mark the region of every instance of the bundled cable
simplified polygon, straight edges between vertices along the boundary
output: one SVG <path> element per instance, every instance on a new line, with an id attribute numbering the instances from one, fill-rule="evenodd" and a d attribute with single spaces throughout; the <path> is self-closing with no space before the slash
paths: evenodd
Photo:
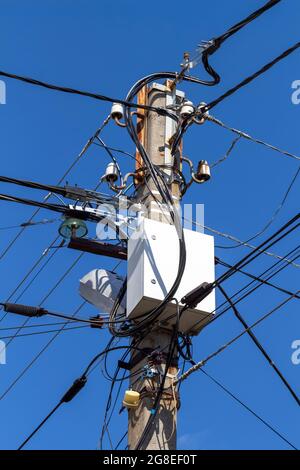
<path id="1" fill-rule="evenodd" d="M 220 77 L 210 64 L 209 61 L 209 57 L 213 55 L 221 46 L 226 40 L 263 14 L 270 9 L 280 2 L 282 0 L 270 0 L 262 7 L 255 11 L 243 20 L 239 22 L 227 30 L 226 32 L 219 36 L 214 38 L 206 43 L 202 47 L 202 62 L 206 71 L 213 79 L 212 84 L 217 85 L 220 81 Z"/>

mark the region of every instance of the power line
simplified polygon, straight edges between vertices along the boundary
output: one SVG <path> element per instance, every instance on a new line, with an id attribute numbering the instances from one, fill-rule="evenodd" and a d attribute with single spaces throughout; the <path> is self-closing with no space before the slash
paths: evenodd
<path id="1" fill-rule="evenodd" d="M 226 233 L 210 227 L 206 225 L 201 224 L 197 221 L 186 218 L 183 219 L 185 220 L 192 223 L 193 225 L 198 226 L 215 234 L 222 237 L 239 243 L 244 246 L 245 246 L 254 250 L 258 248 L 257 247 L 244 241 L 242 241 L 236 237 L 230 234 Z M 259 249 L 260 252 L 268 256 L 273 257 L 279 260 L 283 260 L 292 264 L 295 268 L 300 268 L 300 264 L 295 263 L 290 260 L 283 257 L 274 253 L 264 250 Z M 222 246 L 220 245 L 214 245 L 218 248 L 222 248 Z"/>
<path id="2" fill-rule="evenodd" d="M 277 366 L 266 351 L 255 335 L 250 328 L 248 324 L 238 310 L 235 305 L 222 286 L 219 286 L 219 289 L 229 304 L 235 316 L 238 320 L 243 326 L 247 332 L 247 333 L 256 346 L 268 362 L 269 364 L 274 370 L 284 385 L 292 396 L 296 401 L 299 407 L 300 405 L 300 399 Z"/>
<path id="3" fill-rule="evenodd" d="M 145 109 L 146 110 L 155 112 L 164 116 L 173 116 L 171 113 L 164 109 L 135 103 L 124 100 L 118 98 L 114 98 L 99 94 L 86 91 L 57 85 L 45 82 L 32 78 L 14 74 L 4 71 L 0 71 L 0 76 L 13 79 L 37 86 L 61 92 L 83 96 L 106 102 L 113 103 L 117 103 L 121 104 L 126 107 L 131 108 Z M 190 77 L 185 77 L 186 80 L 192 81 Z"/>
<path id="4" fill-rule="evenodd" d="M 265 284 L 261 279 L 262 276 L 269 274 L 263 281 L 268 281 L 275 276 L 284 269 L 286 269 L 291 263 L 282 264 L 284 262 L 280 260 L 274 264 L 259 275 L 259 280 L 257 280 L 256 285 L 254 280 L 253 280 L 240 289 L 231 296 L 231 300 L 236 297 L 243 292 L 246 291 L 244 294 L 239 297 L 234 301 L 235 305 L 243 300 L 250 295 L 259 288 Z M 221 307 L 225 306 L 223 310 L 220 313 L 210 320 L 209 325 L 210 325 L 215 321 L 225 314 L 230 308 L 227 301 L 226 301 L 218 307 L 215 311 L 208 313 L 207 317 L 211 316 L 214 313 Z M 299 246 L 298 246 L 288 254 L 296 253 L 293 259 L 298 259 L 300 255 Z M 191 330 L 195 327 L 200 325 L 206 320 L 205 316 L 204 319 L 202 319 L 197 322 L 192 326 Z M 282 263 L 281 267 L 274 271 L 274 268 L 280 264 Z M 300 296 L 296 293 L 290 293 L 297 298 Z M 254 287 L 250 288 L 254 283 Z"/>
<path id="5" fill-rule="evenodd" d="M 105 350 L 95 356 L 90 362 L 80 377 L 74 381 L 72 385 L 63 396 L 57 404 L 51 411 L 34 430 L 25 440 L 19 447 L 18 450 L 21 450 L 32 438 L 44 425 L 63 403 L 67 403 L 71 401 L 81 390 L 85 385 L 87 381 L 87 376 L 89 371 L 96 361 L 103 355 L 113 351 L 124 349 L 128 349 L 128 346 L 118 346 L 107 349 L 106 347 Z M 140 349 L 132 346 L 130 347 L 138 350 Z"/>
<path id="6" fill-rule="evenodd" d="M 40 331 L 36 332 L 21 334 L 10 336 L 8 336 L 0 337 L 0 340 L 11 339 L 21 338 L 26 337 L 30 337 L 43 334 L 48 334 L 52 333 L 61 332 L 61 329 L 52 329 L 50 330 Z M 88 326 L 80 325 L 81 326 L 77 326 L 66 328 L 62 331 L 64 332 L 72 330 L 72 331 L 75 330 L 84 328 L 88 328 Z"/>
<path id="7" fill-rule="evenodd" d="M 247 133 L 244 132 L 229 126 L 220 120 L 215 117 L 211 115 L 207 114 L 205 118 L 210 121 L 234 133 L 238 135 L 242 138 L 252 141 L 254 143 L 264 146 L 269 149 L 279 153 L 283 155 L 288 156 L 298 161 L 300 161 L 300 157 L 296 155 L 285 150 L 283 150 L 271 144 L 267 143 L 266 142 L 253 137 Z"/>
<path id="8" fill-rule="evenodd" d="M 209 63 L 208 58 L 216 52 L 226 40 L 246 26 L 251 22 L 260 16 L 268 10 L 280 2 L 280 0 L 269 0 L 264 6 L 259 9 L 255 11 L 243 20 L 239 22 L 230 28 L 223 34 L 213 39 L 203 46 L 204 48 L 202 55 L 202 61 L 206 71 L 214 78 L 213 84 L 217 84 L 220 82 L 220 78 L 216 71 L 212 67 Z"/>
<path id="9" fill-rule="evenodd" d="M 75 260 L 71 265 L 63 274 L 54 285 L 47 293 L 42 299 L 39 304 L 41 307 L 57 288 L 64 280 L 67 276 L 80 260 L 84 254 L 85 253 L 81 253 Z M 22 328 L 18 329 L 20 330 L 17 330 L 13 338 L 6 344 L 6 349 L 8 346 L 13 340 L 18 335 Z M 24 326 L 30 321 L 30 317 L 26 318 L 23 324 Z M 58 249 L 57 247 L 55 252 L 53 252 L 53 256 L 54 256 L 59 248 Z M 38 275 L 41 272 L 39 271 Z M 41 267 L 44 268 L 45 266 Z M 1 401 L 1 396 L 0 399 Z"/>
<path id="10" fill-rule="evenodd" d="M 236 271 L 241 273 L 250 278 L 261 283 L 271 287 L 281 292 L 290 295 L 294 294 L 292 292 L 282 287 L 269 282 L 266 280 L 261 278 L 241 269 L 237 268 Z M 228 268 L 232 268 L 234 266 L 233 265 L 226 262 L 218 257 L 216 259 L 217 264 L 220 264 Z M 300 299 L 300 295 L 295 297 Z"/>
<path id="11" fill-rule="evenodd" d="M 278 431 L 264 419 L 255 412 L 247 405 L 240 399 L 234 394 L 218 380 L 215 378 L 203 368 L 198 369 L 214 383 L 234 400 L 243 407 L 257 419 L 262 422 L 262 423 L 282 440 L 295 450 L 298 450 L 293 444 Z"/>
<path id="12" fill-rule="evenodd" d="M 58 187 L 64 180 L 81 159 L 87 151 L 92 144 L 96 137 L 100 135 L 100 134 L 109 122 L 110 120 L 110 114 L 103 122 L 101 125 L 96 131 L 88 140 L 80 152 L 76 157 L 57 182 Z M 2 252 L 0 255 L 0 262 L 4 258 L 10 249 L 11 249 L 27 228 L 27 224 L 26 226 L 22 227 L 20 231 L 16 235 Z M 33 213 L 29 219 L 27 223 L 30 224 L 34 218 L 39 212 L 41 208 L 37 208 Z M 46 202 L 51 196 L 51 192 L 44 197 L 43 201 Z"/>
<path id="13" fill-rule="evenodd" d="M 213 108 L 232 95 L 253 81 L 257 78 L 265 73 L 275 65 L 298 49 L 300 46 L 300 42 L 298 42 L 286 50 L 270 62 L 266 64 L 260 69 L 256 72 L 249 76 L 245 79 L 211 102 L 207 105 L 204 106 L 205 112 Z"/>
<path id="14" fill-rule="evenodd" d="M 5 397 L 24 375 L 50 346 L 64 329 L 68 325 L 69 321 L 63 323 L 61 328 L 54 335 L 42 348 L 25 367 L 18 375 L 13 381 L 0 396 L 0 401 Z M 41 306 L 54 291 L 70 272 L 80 260 L 84 256 L 84 252 L 79 255 L 71 265 L 65 272 L 51 289 L 44 297 L 40 303 Z M 76 321 L 76 316 L 87 302 L 85 301 L 80 304 L 71 317 Z M 113 269 L 114 271 L 119 266 L 120 262 L 119 261 Z M 30 320 L 28 319 L 25 320 L 24 325 Z"/>
<path id="15" fill-rule="evenodd" d="M 42 255 L 40 255 L 36 262 L 33 265 L 17 285 L 6 299 L 6 302 L 8 302 L 25 282 L 35 269 L 48 254 L 50 249 L 52 248 L 60 237 L 58 235 L 52 242 L 47 249 L 43 251 Z M 6 316 L 8 314 L 6 313 L 5 313 L 0 320 L 0 322 L 2 322 Z M 50 260 L 56 253 L 56 251 L 51 253 Z M 43 270 L 43 266 L 38 272 L 36 276 L 35 277 Z M 26 291 L 28 287 L 26 287 L 21 295 Z M 0 309 L 1 311 L 4 307 L 0 305 Z M 48 264 L 49 260 L 44 264 Z M 17 299 L 17 301 L 20 297 L 20 295 Z"/>
<path id="16" fill-rule="evenodd" d="M 215 162 L 210 165 L 211 168 L 213 168 L 224 162 L 230 155 L 234 149 L 236 145 L 240 139 L 241 138 L 239 135 L 238 137 L 234 139 L 230 145 L 230 146 L 225 155 Z"/>
<path id="17" fill-rule="evenodd" d="M 210 360 L 218 355 L 229 347 L 243 336 L 249 331 L 264 321 L 289 302 L 294 299 L 297 294 L 299 294 L 300 290 L 297 293 L 290 296 L 267 313 L 249 326 L 248 328 L 244 330 L 214 352 L 201 361 L 197 363 L 183 374 L 175 380 L 174 384 L 176 384 L 187 379 L 191 374 L 195 372 L 206 364 Z"/>
<path id="18" fill-rule="evenodd" d="M 23 326 L 23 325 L 12 326 L 1 328 L 0 327 L 0 331 L 8 331 L 18 329 L 20 328 L 25 329 L 32 329 L 46 327 L 56 326 L 60 326 L 64 324 L 66 324 L 66 322 L 50 322 L 46 323 L 30 325 Z M 76 319 L 72 321 L 67 323 L 77 323 Z"/>
<path id="19" fill-rule="evenodd" d="M 27 222 L 29 221 L 16 225 L 0 227 L 0 230 L 6 231 L 7 230 L 19 228 L 28 227 L 34 227 L 36 226 L 50 224 L 55 222 L 60 219 L 57 218 L 55 219 L 44 219 L 40 221 L 34 222 Z"/>
<path id="20" fill-rule="evenodd" d="M 27 365 L 13 381 L 0 396 L 0 401 L 11 391 L 18 382 L 27 372 L 41 356 L 50 346 L 53 342 L 58 336 L 65 328 L 64 324 L 54 335 L 43 347 L 39 352 Z M 82 302 L 79 306 L 74 312 L 73 316 L 75 317 L 78 312 L 82 309 L 86 302 Z"/>

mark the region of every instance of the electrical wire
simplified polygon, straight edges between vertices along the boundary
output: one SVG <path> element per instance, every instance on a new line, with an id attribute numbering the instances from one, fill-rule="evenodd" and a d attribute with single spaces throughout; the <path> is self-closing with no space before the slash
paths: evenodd
<path id="1" fill-rule="evenodd" d="M 288 196 L 296 182 L 297 179 L 300 173 L 300 164 L 296 172 L 293 176 L 287 188 L 281 201 L 269 220 L 267 222 L 261 230 L 249 238 L 247 239 L 245 243 L 248 243 L 253 240 L 260 236 L 267 231 L 267 230 L 275 220 L 278 215 L 283 207 L 288 197 Z M 238 244 L 229 246 L 220 246 L 219 244 L 219 248 L 227 249 L 231 249 L 239 247 L 243 244 L 241 243 Z"/>
<path id="2" fill-rule="evenodd" d="M 239 243 L 242 245 L 252 249 L 256 249 L 257 247 L 253 245 L 249 244 L 244 241 L 242 241 L 234 236 L 220 231 L 216 229 L 210 227 L 206 225 L 203 225 L 198 222 L 194 220 L 190 219 L 184 217 L 184 220 L 190 222 L 194 225 L 205 229 L 219 236 Z M 291 260 L 283 258 L 283 257 L 274 253 L 268 251 L 262 250 L 260 250 L 262 254 L 264 254 L 268 256 L 273 257 L 279 260 L 283 260 L 289 262 L 291 262 Z M 291 263 L 295 268 L 300 268 L 300 264 L 295 263 Z M 220 248 L 223 246 L 219 245 L 215 245 L 216 248 Z"/>
<path id="3" fill-rule="evenodd" d="M 40 221 L 32 222 L 24 222 L 18 225 L 7 226 L 1 227 L 0 228 L 1 231 L 25 227 L 34 227 L 36 226 L 50 224 L 55 222 L 59 220 L 58 218 L 54 219 L 44 219 Z"/>
<path id="4" fill-rule="evenodd" d="M 0 337 L 0 340 L 11 339 L 27 337 L 31 337 L 37 335 L 54 333 L 59 332 L 62 330 L 60 329 L 50 329 L 52 330 L 41 331 L 29 333 L 21 334 L 10 336 L 8 336 Z M 81 325 L 83 326 L 77 326 L 66 328 L 62 331 L 65 332 L 71 330 L 75 330 L 89 327 L 85 326 Z"/>
<path id="5" fill-rule="evenodd" d="M 222 390 L 250 413 L 257 419 L 261 422 L 271 431 L 292 448 L 295 450 L 298 450 L 292 443 L 277 430 L 264 419 L 259 415 L 255 412 L 239 398 L 234 394 L 218 380 L 215 378 L 203 368 L 200 368 L 199 370 Z"/>
<path id="6" fill-rule="evenodd" d="M 229 304 L 235 316 L 238 320 L 243 326 L 247 332 L 247 333 L 256 346 L 262 354 L 269 364 L 274 370 L 280 379 L 283 384 L 289 392 L 299 406 L 300 406 L 300 399 L 277 366 L 266 351 L 255 335 L 250 328 L 248 324 L 228 295 L 222 286 L 219 286 L 219 289 Z"/>
<path id="7" fill-rule="evenodd" d="M 174 137 L 171 151 L 173 155 L 176 153 L 180 142 L 184 134 L 194 121 L 195 117 L 197 116 L 201 119 L 206 117 L 208 112 L 213 108 L 218 105 L 226 99 L 234 94 L 241 89 L 249 84 L 260 76 L 265 73 L 275 65 L 298 49 L 300 46 L 300 42 L 297 42 L 292 46 L 274 59 L 270 62 L 266 64 L 256 72 L 249 76 L 239 83 L 217 98 L 208 104 L 199 103 L 196 111 L 183 120 Z"/>
<path id="8" fill-rule="evenodd" d="M 236 145 L 240 139 L 241 137 L 239 136 L 233 140 L 230 146 L 225 155 L 215 162 L 210 165 L 210 168 L 213 168 L 224 162 L 230 155 L 234 149 Z"/>
<path id="9" fill-rule="evenodd" d="M 49 251 L 55 244 L 60 237 L 58 235 L 51 243 L 46 250 L 44 250 L 37 260 L 21 280 L 9 295 L 6 299 L 6 302 L 9 302 L 13 296 L 17 293 L 20 288 L 34 271 L 37 266 L 41 263 L 44 258 L 48 255 Z M 44 268 L 49 262 L 57 252 L 57 250 L 53 251 L 50 256 L 46 262 L 38 272 L 36 273 L 35 278 L 41 273 Z M 18 301 L 24 293 L 28 290 L 29 286 L 26 286 L 22 293 L 18 296 L 16 301 Z M 1 317 L 0 322 L 1 323 L 7 315 L 7 313 L 3 313 L 5 314 Z M 0 310 L 2 310 L 4 306 L 0 305 Z M 34 281 L 31 281 L 30 283 L 30 284 Z"/>
<path id="10" fill-rule="evenodd" d="M 76 157 L 58 180 L 56 185 L 59 186 L 65 179 L 82 158 L 92 144 L 96 137 L 99 136 L 110 120 L 110 114 L 103 122 L 99 128 L 96 131 L 88 140 L 80 152 Z M 26 225 L 20 230 L 6 247 L 0 254 L 0 261 L 2 260 L 22 235 L 28 226 Z M 37 208 L 33 213 L 28 220 L 28 224 L 32 222 L 35 217 L 39 212 L 41 208 Z M 45 202 L 51 197 L 51 193 L 50 193 L 44 197 L 43 201 Z"/>
<path id="11" fill-rule="evenodd" d="M 85 369 L 81 376 L 77 379 L 75 381 L 68 391 L 65 393 L 61 399 L 57 404 L 51 411 L 42 421 L 23 442 L 18 448 L 20 451 L 32 438 L 45 424 L 63 403 L 67 403 L 71 401 L 83 387 L 86 383 L 87 379 L 87 375 L 90 369 L 94 363 L 98 360 L 101 355 L 106 354 L 110 352 L 122 349 L 127 348 L 127 346 L 118 346 L 109 349 L 105 349 L 105 350 L 98 354 L 93 358 Z"/>
<path id="12" fill-rule="evenodd" d="M 231 296 L 232 300 L 244 291 L 246 291 L 244 294 L 237 298 L 234 302 L 235 305 L 243 300 L 250 295 L 260 287 L 264 285 L 263 281 L 256 282 L 253 280 L 247 284 Z M 189 330 L 188 333 L 189 333 L 196 327 L 200 328 L 202 324 L 206 322 L 208 318 L 212 316 L 216 311 L 225 306 L 223 310 L 215 316 L 209 321 L 208 325 L 210 325 L 215 321 L 221 317 L 231 308 L 227 301 L 222 304 L 214 311 L 208 314 L 203 318 L 195 323 Z M 288 267 L 291 264 L 286 262 L 278 261 L 268 268 L 262 273 L 259 276 L 260 280 L 264 275 L 268 274 L 264 281 L 272 278 Z M 300 250 L 298 246 L 289 253 L 288 256 L 296 252 L 294 259 L 298 259 L 300 256 Z M 298 297 L 298 293 L 292 293 L 296 298 Z M 278 269 L 279 263 L 283 264 Z M 273 269 L 277 267 L 276 271 Z M 254 284 L 254 287 L 250 287 Z"/>
<path id="13" fill-rule="evenodd" d="M 177 338 L 179 325 L 180 315 L 179 303 L 177 299 L 171 299 L 176 301 L 177 308 L 177 312 L 176 323 L 173 330 L 169 347 L 168 356 L 165 366 L 164 373 L 161 381 L 160 386 L 156 394 L 150 416 L 147 422 L 142 434 L 139 439 L 137 444 L 135 450 L 140 450 L 143 446 L 147 437 L 149 437 L 149 434 L 155 422 L 159 407 L 162 396 L 164 391 L 167 374 L 172 362 L 177 344 Z"/>
<path id="14" fill-rule="evenodd" d="M 50 322 L 46 323 L 30 325 L 22 326 L 23 325 L 11 326 L 3 328 L 0 328 L 0 331 L 8 331 L 18 329 L 20 328 L 25 329 L 33 329 L 45 327 L 60 326 L 66 323 L 67 322 Z M 68 323 L 77 323 L 77 321 L 75 320 L 73 320 Z"/>
<path id="15" fill-rule="evenodd" d="M 121 104 L 125 107 L 142 109 L 149 110 L 153 111 L 164 116 L 171 115 L 168 111 L 162 108 L 160 108 L 144 105 L 134 103 L 127 100 L 123 100 L 116 98 L 114 98 L 99 94 L 81 90 L 52 84 L 38 80 L 32 78 L 14 74 L 4 71 L 0 71 L 0 76 L 13 79 L 37 86 L 49 89 L 66 93 L 79 95 L 111 103 L 117 103 Z M 196 83 L 201 82 L 198 79 L 188 76 L 184 79 L 190 81 L 195 81 Z M 177 74 L 173 73 L 174 79 Z"/>
<path id="16" fill-rule="evenodd" d="M 239 269 L 235 270 L 241 273 L 250 278 L 261 283 L 271 287 L 283 293 L 290 295 L 292 295 L 291 291 L 282 287 L 269 282 L 265 280 L 258 276 L 256 276 L 246 271 Z M 232 268 L 232 264 L 230 264 L 222 260 L 218 257 L 217 260 L 217 264 L 219 264 L 223 266 L 228 268 Z M 299 298 L 300 300 L 300 296 L 296 296 L 295 298 Z"/>
<path id="17" fill-rule="evenodd" d="M 300 290 L 297 293 L 290 296 L 276 306 L 249 326 L 248 328 L 243 330 L 242 332 L 235 336 L 233 338 L 218 349 L 209 355 L 201 361 L 197 363 L 183 374 L 176 379 L 174 385 L 182 381 L 187 379 L 190 375 L 205 365 L 205 364 L 225 350 L 237 341 L 249 331 L 260 324 L 289 302 L 294 299 L 295 295 L 299 294 Z"/>
<path id="18" fill-rule="evenodd" d="M 300 46 L 300 42 L 297 42 L 278 56 L 251 75 L 246 78 L 242 81 L 214 100 L 209 103 L 209 104 L 204 106 L 204 111 L 206 112 L 218 105 L 226 99 L 234 94 L 241 89 L 246 86 L 257 78 L 265 73 L 275 65 L 284 59 L 297 50 Z"/>
<path id="19" fill-rule="evenodd" d="M 252 13 L 244 19 L 233 26 L 220 36 L 214 38 L 206 43 L 202 46 L 203 50 L 202 55 L 202 62 L 207 73 L 212 76 L 213 80 L 212 84 L 218 84 L 220 81 L 220 77 L 218 74 L 209 63 L 209 57 L 215 53 L 228 38 L 235 34 L 243 28 L 280 2 L 282 0 L 270 0 L 264 5 L 260 8 Z"/>
<path id="20" fill-rule="evenodd" d="M 296 155 L 285 150 L 283 150 L 273 145 L 259 139 L 253 137 L 247 133 L 244 132 L 229 126 L 220 120 L 213 116 L 209 114 L 205 115 L 205 119 L 214 123 L 236 134 L 241 137 L 254 143 L 264 146 L 269 149 L 281 154 L 292 158 L 296 160 L 296 161 L 300 161 L 300 157 Z"/>

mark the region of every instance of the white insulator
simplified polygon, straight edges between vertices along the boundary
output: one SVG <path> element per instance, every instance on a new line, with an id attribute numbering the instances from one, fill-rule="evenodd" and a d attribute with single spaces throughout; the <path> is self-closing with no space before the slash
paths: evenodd
<path id="1" fill-rule="evenodd" d="M 180 109 L 180 114 L 183 119 L 187 118 L 190 115 L 194 112 L 194 106 L 192 102 L 191 101 L 187 101 L 185 102 L 184 102 Z"/>
<path id="2" fill-rule="evenodd" d="M 123 118 L 124 114 L 124 110 L 122 105 L 118 103 L 113 103 L 111 110 L 111 117 L 114 119 L 119 119 L 119 120 Z"/>
<path id="3" fill-rule="evenodd" d="M 105 177 L 106 181 L 110 182 L 114 182 L 117 181 L 118 177 L 118 170 L 117 165 L 113 162 L 112 162 L 107 165 L 105 173 Z"/>

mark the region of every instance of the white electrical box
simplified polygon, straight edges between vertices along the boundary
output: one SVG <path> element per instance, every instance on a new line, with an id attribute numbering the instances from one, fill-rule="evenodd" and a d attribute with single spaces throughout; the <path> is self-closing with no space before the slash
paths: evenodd
<path id="1" fill-rule="evenodd" d="M 142 219 L 141 223 L 128 240 L 128 271 L 127 304 L 127 317 L 133 320 L 139 321 L 137 317 L 153 309 L 159 305 L 171 288 L 177 275 L 179 259 L 179 242 L 176 228 L 172 225 L 147 219 Z M 213 283 L 215 279 L 214 243 L 214 237 L 190 230 L 184 229 L 187 256 L 185 270 L 179 287 L 174 297 L 179 301 L 188 293 L 204 282 Z M 196 335 L 212 318 L 215 307 L 215 293 L 213 291 L 193 309 L 188 309 L 182 314 L 180 322 L 180 331 Z M 161 325 L 169 328 L 176 323 L 176 302 L 172 301 L 166 307 L 159 318 Z"/>

